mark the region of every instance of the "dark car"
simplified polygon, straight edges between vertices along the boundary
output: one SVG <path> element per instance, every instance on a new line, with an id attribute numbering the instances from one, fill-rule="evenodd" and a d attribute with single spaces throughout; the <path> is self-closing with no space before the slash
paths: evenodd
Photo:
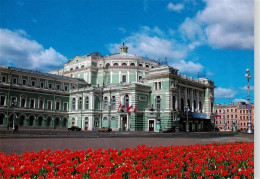
<path id="1" fill-rule="evenodd" d="M 73 126 L 67 129 L 70 131 L 82 131 L 80 130 L 82 129 L 77 126 Z"/>
<path id="2" fill-rule="evenodd" d="M 164 133 L 168 133 L 175 132 L 175 127 L 170 127 L 163 129 L 162 133 L 163 132 Z"/>
<path id="3" fill-rule="evenodd" d="M 98 131 L 101 132 L 111 132 L 113 130 L 111 128 L 105 127 L 101 127 L 103 128 L 99 128 Z"/>

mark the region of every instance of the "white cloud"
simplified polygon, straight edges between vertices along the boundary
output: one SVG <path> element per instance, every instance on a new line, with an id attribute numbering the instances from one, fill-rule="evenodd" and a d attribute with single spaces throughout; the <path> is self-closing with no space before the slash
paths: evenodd
<path id="1" fill-rule="evenodd" d="M 192 45 L 195 41 L 197 44 L 197 46 L 191 46 L 191 49 L 203 44 L 207 44 L 214 48 L 223 49 L 254 49 L 254 5 L 253 0 L 209 0 L 205 1 L 206 5 L 204 9 L 198 12 L 196 16 L 192 18 L 186 18 L 184 22 L 180 26 L 178 30 L 183 37 L 185 39 L 191 42 Z"/>
<path id="2" fill-rule="evenodd" d="M 181 62 L 174 63 L 170 65 L 173 66 L 173 67 L 178 69 L 181 73 L 185 73 L 196 74 L 201 71 L 202 71 L 203 67 L 201 64 L 192 62 L 193 61 L 189 61 L 187 62 L 183 60 L 179 61 Z"/>
<path id="3" fill-rule="evenodd" d="M 215 95 L 215 98 L 233 98 L 235 95 L 235 91 L 231 89 L 223 88 L 219 87 L 220 88 L 216 88 L 214 91 Z"/>
<path id="4" fill-rule="evenodd" d="M 17 67 L 25 67 L 29 69 L 33 69 L 37 68 L 43 71 L 49 71 L 56 68 L 60 68 L 63 64 L 67 62 L 67 58 L 58 52 L 57 52 L 51 47 L 48 49 L 46 49 L 40 44 L 34 40 L 30 40 L 29 37 L 25 31 L 21 30 L 12 31 L 7 29 L 0 29 L 0 60 L 1 64 L 6 65 L 13 65 Z"/>
<path id="5" fill-rule="evenodd" d="M 167 10 L 179 12 L 184 9 L 184 5 L 179 3 L 178 4 L 168 3 L 167 8 L 169 9 Z"/>
<path id="6" fill-rule="evenodd" d="M 206 8 L 202 11 L 197 14 L 197 20 L 205 24 L 205 31 L 207 35 L 208 39 L 208 43 L 214 48 L 233 49 L 253 49 L 254 45 L 254 0 L 208 0 L 206 3 Z"/>
<path id="7" fill-rule="evenodd" d="M 173 39 L 164 38 L 164 34 L 158 27 L 152 28 L 150 28 L 146 26 L 145 26 L 141 28 L 140 32 L 136 33 L 133 34 L 123 39 L 122 38 L 122 42 L 126 42 L 126 44 L 129 48 L 129 53 L 134 54 L 140 56 L 145 56 L 151 58 L 155 58 L 155 59 L 167 57 L 170 60 L 177 60 L 185 58 L 187 54 L 187 50 L 189 49 L 183 45 L 179 44 Z M 121 44 L 122 43 L 118 44 L 110 44 L 108 47 L 111 53 L 116 53 L 118 52 L 118 48 Z"/>
<path id="8" fill-rule="evenodd" d="M 120 27 L 119 26 L 118 30 L 123 33 L 123 34 L 127 32 L 125 29 L 126 28 Z"/>
<path id="9" fill-rule="evenodd" d="M 247 85 L 241 88 L 241 89 L 245 91 L 248 91 L 248 86 Z M 250 91 L 253 91 L 254 90 L 254 86 L 250 86 Z"/>

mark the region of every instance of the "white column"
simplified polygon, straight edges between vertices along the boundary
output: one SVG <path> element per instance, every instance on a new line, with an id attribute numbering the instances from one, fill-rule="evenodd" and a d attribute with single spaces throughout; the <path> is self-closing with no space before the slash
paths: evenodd
<path id="1" fill-rule="evenodd" d="M 199 92 L 198 90 L 196 94 L 198 95 L 196 95 L 197 99 L 197 102 L 196 100 L 197 104 L 197 111 L 199 108 Z"/>
<path id="2" fill-rule="evenodd" d="M 110 71 L 110 82 L 112 85 L 113 81 L 113 71 Z"/>
<path id="3" fill-rule="evenodd" d="M 127 115 L 127 126 L 126 131 L 129 131 L 130 129 L 130 128 L 129 125 L 130 127 L 129 115 L 128 113 Z"/>
<path id="4" fill-rule="evenodd" d="M 82 129 L 84 132 L 85 128 L 85 120 L 83 116 L 82 115 L 81 123 L 82 121 L 82 126 L 81 124 L 82 128 L 81 126 Z"/>
<path id="5" fill-rule="evenodd" d="M 118 130 L 122 129 L 121 128 L 121 116 L 119 114 L 118 119 Z"/>
<path id="6" fill-rule="evenodd" d="M 93 125 L 93 116 L 89 116 L 89 123 L 88 130 L 91 131 L 92 131 Z"/>
<path id="7" fill-rule="evenodd" d="M 119 71 L 119 82 L 120 84 L 122 80 L 121 77 L 121 71 Z"/>
<path id="8" fill-rule="evenodd" d="M 185 101 L 184 106 L 188 105 L 187 104 L 187 88 L 186 86 L 184 92 L 185 90 Z"/>
<path id="9" fill-rule="evenodd" d="M 94 96 L 92 92 L 91 92 L 89 96 L 89 109 L 94 109 L 94 106 L 93 103 L 94 105 L 93 100 L 94 102 L 93 96 Z"/>
<path id="10" fill-rule="evenodd" d="M 127 82 L 129 83 L 130 82 L 129 79 L 129 69 L 127 72 Z"/>
<path id="11" fill-rule="evenodd" d="M 135 77 L 136 75 L 136 80 L 134 81 L 138 82 L 138 71 L 136 69 L 136 73 Z"/>
<path id="12" fill-rule="evenodd" d="M 179 104 L 181 104 L 181 92 L 180 91 L 181 87 L 179 85 L 179 92 L 178 90 L 179 95 L 178 93 L 178 99 L 177 99 Z M 178 108 L 180 112 L 181 110 L 181 105 L 178 105 Z"/>

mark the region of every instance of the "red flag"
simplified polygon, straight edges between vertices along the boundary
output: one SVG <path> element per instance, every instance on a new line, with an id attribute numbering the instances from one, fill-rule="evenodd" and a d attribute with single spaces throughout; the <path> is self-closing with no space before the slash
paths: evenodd
<path id="1" fill-rule="evenodd" d="M 118 108 L 118 112 L 119 111 L 121 107 L 121 102 Z"/>
<path id="2" fill-rule="evenodd" d="M 218 117 L 222 117 L 218 114 L 216 114 L 215 117 L 217 118 Z"/>
<path id="3" fill-rule="evenodd" d="M 127 105 L 127 113 L 129 113 L 130 107 L 129 109 L 129 105 Z"/>
<path id="4" fill-rule="evenodd" d="M 135 114 L 137 110 L 137 105 L 134 109 Z"/>

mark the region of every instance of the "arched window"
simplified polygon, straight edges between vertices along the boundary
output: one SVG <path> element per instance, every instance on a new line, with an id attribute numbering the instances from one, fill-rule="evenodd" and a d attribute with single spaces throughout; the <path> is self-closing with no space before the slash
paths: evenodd
<path id="1" fill-rule="evenodd" d="M 135 66 L 135 63 L 131 63 L 130 66 Z"/>
<path id="2" fill-rule="evenodd" d="M 143 65 L 141 63 L 137 66 L 142 67 L 143 67 Z"/>
<path id="3" fill-rule="evenodd" d="M 115 120 L 115 117 L 112 117 L 111 120 Z"/>
<path id="4" fill-rule="evenodd" d="M 155 66 L 150 67 L 153 69 L 154 67 Z"/>
<path id="5" fill-rule="evenodd" d="M 100 108 L 100 100 L 98 96 L 96 96 L 95 99 L 95 106 L 94 104 L 95 108 L 95 109 L 99 110 Z"/>
<path id="6" fill-rule="evenodd" d="M 85 97 L 85 109 L 89 109 L 89 97 L 87 97 L 89 96 Z"/>
<path id="7" fill-rule="evenodd" d="M 77 65 L 76 69 L 80 68 L 78 67 Z"/>
<path id="8" fill-rule="evenodd" d="M 125 95 L 124 98 L 124 103 L 125 107 L 129 106 L 129 95 Z"/>
<path id="9" fill-rule="evenodd" d="M 107 117 L 104 117 L 103 120 L 107 120 Z"/>
<path id="10" fill-rule="evenodd" d="M 118 66 L 118 63 L 114 63 L 113 66 Z"/>
<path id="11" fill-rule="evenodd" d="M 160 96 L 156 96 L 155 101 L 155 105 L 157 110 L 160 110 L 160 100 L 161 102 Z"/>
<path id="12" fill-rule="evenodd" d="M 84 68 L 84 65 L 82 65 L 81 68 Z"/>
<path id="13" fill-rule="evenodd" d="M 112 99 L 111 110 L 115 110 L 116 108 L 116 97 L 114 96 L 112 96 Z"/>
<path id="14" fill-rule="evenodd" d="M 74 69 L 72 68 L 69 70 L 72 71 Z"/>
<path id="15" fill-rule="evenodd" d="M 127 63 L 122 63 L 122 66 L 127 66 Z"/>
<path id="16" fill-rule="evenodd" d="M 82 97 L 79 97 L 78 104 L 78 110 L 81 110 L 82 108 Z"/>
<path id="17" fill-rule="evenodd" d="M 72 110 L 75 110 L 76 108 L 75 109 L 76 105 L 76 99 L 74 97 L 72 100 Z"/>
<path id="18" fill-rule="evenodd" d="M 111 65 L 108 63 L 107 62 L 106 67 L 109 67 Z"/>
<path id="19" fill-rule="evenodd" d="M 144 66 L 147 68 L 149 68 L 149 65 Z"/>
<path id="20" fill-rule="evenodd" d="M 104 97 L 104 110 L 108 110 L 108 98 L 106 97 Z"/>

